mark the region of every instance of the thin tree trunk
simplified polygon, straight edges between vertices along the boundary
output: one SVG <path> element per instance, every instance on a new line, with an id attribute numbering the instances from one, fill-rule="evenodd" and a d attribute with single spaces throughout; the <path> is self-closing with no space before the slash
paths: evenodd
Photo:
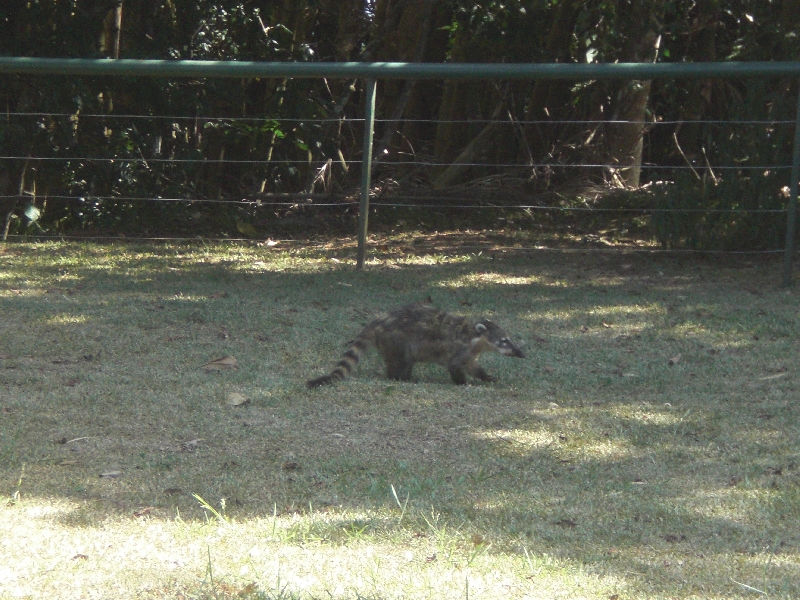
<path id="1" fill-rule="evenodd" d="M 639 187 L 640 180 L 644 134 L 646 130 L 646 110 L 650 95 L 651 80 L 632 80 L 623 83 L 615 101 L 616 108 L 612 114 L 611 121 L 623 121 L 623 123 L 609 124 L 607 130 L 607 157 L 612 166 L 614 177 L 618 184 L 633 188 Z M 655 62 L 661 37 L 652 25 L 661 21 L 656 14 L 661 8 L 658 3 L 640 3 L 629 18 L 628 23 L 631 33 L 629 37 L 631 45 L 623 55 L 625 62 Z M 641 30 L 643 23 L 646 29 L 644 34 L 637 37 L 634 32 Z"/>
<path id="2" fill-rule="evenodd" d="M 3 242 L 6 242 L 9 234 L 11 221 L 12 221 L 14 212 L 18 203 L 24 192 L 25 184 L 25 180 L 30 159 L 31 157 L 32 147 L 28 152 L 20 174 L 17 192 L 17 198 L 14 199 L 6 215 L 3 236 Z"/>
<path id="3" fill-rule="evenodd" d="M 393 136 L 394 136 L 398 121 L 403 116 L 407 104 L 416 83 L 417 79 L 410 79 L 405 81 L 403 88 L 395 104 L 395 106 L 389 121 L 385 123 L 385 127 L 383 135 L 374 154 L 378 161 L 388 147 Z M 424 56 L 429 34 L 435 2 L 432 0 L 425 0 L 423 18 L 418 42 L 413 59 L 413 62 L 417 63 L 421 62 Z"/>
<path id="4" fill-rule="evenodd" d="M 113 59 L 119 59 L 120 53 L 121 28 L 122 22 L 123 0 L 118 0 L 114 11 L 113 32 Z"/>
<path id="5" fill-rule="evenodd" d="M 546 39 L 545 60 L 549 62 L 569 62 L 571 54 L 570 47 L 576 23 L 582 7 L 580 2 L 560 2 L 556 9 L 556 13 Z M 527 121 L 559 118 L 558 114 L 568 103 L 572 82 L 566 82 L 538 79 L 533 84 L 525 117 Z M 532 153 L 538 155 L 551 145 L 552 140 L 547 138 L 539 124 L 534 122 L 524 126 L 525 136 Z"/>
<path id="6" fill-rule="evenodd" d="M 501 114 L 503 106 L 503 101 L 501 100 L 496 107 L 489 119 L 489 123 L 483 129 L 433 182 L 434 187 L 438 188 L 445 187 L 459 181 L 475 159 L 489 145 L 488 143 L 499 126 L 499 118 Z"/>

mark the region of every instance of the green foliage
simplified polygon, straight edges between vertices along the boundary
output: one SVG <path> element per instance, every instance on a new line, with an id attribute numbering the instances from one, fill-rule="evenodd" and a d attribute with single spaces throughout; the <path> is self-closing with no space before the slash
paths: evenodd
<path id="1" fill-rule="evenodd" d="M 729 117 L 743 121 L 762 119 L 762 123 L 706 123 L 699 127 L 696 139 L 701 145 L 690 170 L 685 169 L 671 176 L 672 183 L 655 185 L 652 192 L 654 213 L 651 222 L 655 234 L 664 247 L 706 250 L 775 250 L 783 247 L 785 232 L 785 195 L 782 189 L 788 185 L 792 150 L 792 130 L 779 122 L 792 120 L 793 96 L 772 88 L 761 79 L 726 88 Z M 714 171 L 710 164 L 727 165 L 733 168 Z"/>
<path id="2" fill-rule="evenodd" d="M 663 246 L 671 249 L 718 250 L 777 250 L 782 248 L 785 231 L 783 198 L 780 193 L 782 181 L 773 170 L 765 174 L 731 174 L 715 182 L 707 176 L 698 182 L 689 175 L 683 175 L 673 183 L 657 185 L 652 192 L 654 212 L 651 218 L 651 224 L 655 235 Z M 777 212 L 757 212 L 753 211 L 781 211 Z"/>
<path id="3" fill-rule="evenodd" d="M 0 216 L 13 209 L 12 233 L 87 231 L 104 233 L 239 236 L 241 223 L 252 223 L 256 234 L 277 229 L 304 231 L 312 221 L 302 207 L 242 206 L 239 200 L 260 200 L 265 192 L 356 191 L 360 172 L 346 166 L 360 160 L 362 106 L 358 88 L 338 80 L 174 80 L 0 75 L 0 97 L 6 112 L 0 128 L 0 184 Z M 323 61 L 383 56 L 391 60 L 400 34 L 422 2 L 358 4 L 321 0 L 287 3 L 125 0 L 119 43 L 122 58 L 264 61 Z M 420 96 L 409 101 L 421 113 L 409 117 L 476 119 L 468 128 L 409 124 L 401 142 L 420 159 L 433 154 L 443 138 L 454 135 L 449 161 L 477 134 L 500 101 L 514 120 L 544 119 L 525 129 L 504 128 L 480 159 L 499 162 L 596 163 L 603 160 L 604 130 L 585 121 L 613 117 L 619 82 L 589 81 L 562 85 L 525 82 L 468 85 L 448 96 L 441 85 L 418 86 Z M 437 4 L 425 59 L 477 62 L 623 61 L 643 27 L 634 21 L 633 0 L 578 2 L 563 0 L 515 0 L 478 3 L 453 0 Z M 657 127 L 646 137 L 645 160 L 661 167 L 682 166 L 671 139 L 673 132 L 701 172 L 703 150 L 712 165 L 786 165 L 790 128 L 744 128 L 732 135 L 696 122 L 776 117 L 796 91 L 787 81 L 680 81 L 654 82 L 648 116 L 687 124 Z M 706 60 L 797 60 L 799 56 L 800 10 L 791 2 L 662 0 L 654 4 L 647 26 L 662 36 L 659 60 L 686 62 Z M 114 6 L 83 0 L 0 3 L 0 55 L 92 58 L 109 56 L 109 18 Z M 739 211 L 779 206 L 782 171 L 765 175 L 743 168 L 740 173 L 721 172 L 702 183 L 660 169 L 652 179 L 676 182 L 656 189 L 659 206 L 690 206 Z M 776 219 L 759 215 L 705 219 L 699 226 L 687 212 L 653 220 L 664 244 L 706 246 L 772 245 Z M 346 209 L 316 217 L 315 224 L 327 227 L 353 221 Z M 453 217 L 418 212 L 415 220 L 435 229 Z M 381 178 L 401 180 L 407 173 L 387 160 L 379 168 Z M 379 118 L 393 113 L 392 98 L 379 105 Z M 35 203 L 14 201 L 21 186 Z M 493 175 L 502 169 L 486 168 L 469 175 Z M 577 177 L 590 180 L 596 175 L 588 168 Z M 419 169 L 422 181 L 432 174 Z"/>

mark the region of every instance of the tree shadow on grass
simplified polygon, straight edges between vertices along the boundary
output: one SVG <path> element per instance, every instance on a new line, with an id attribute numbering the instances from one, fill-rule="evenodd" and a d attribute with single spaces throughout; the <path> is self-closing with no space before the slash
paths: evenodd
<path id="1" fill-rule="evenodd" d="M 118 257 L 102 266 L 34 266 L 11 274 L 0 304 L 2 310 L 0 455 L 6 496 L 12 494 L 24 463 L 23 495 L 72 501 L 78 507 L 56 518 L 63 526 L 92 527 L 108 515 L 130 515 L 147 506 L 149 518 L 204 518 L 194 493 L 216 505 L 224 497 L 229 515 L 241 520 L 275 513 L 363 510 L 375 530 L 389 527 L 376 512 L 397 508 L 391 489 L 408 501 L 407 527 L 425 530 L 425 511 L 439 511 L 449 523 L 490 541 L 493 552 L 549 554 L 610 574 L 645 573 L 663 591 L 682 584 L 696 591 L 710 570 L 742 560 L 753 573 L 762 554 L 796 556 L 800 535 L 798 422 L 789 400 L 796 392 L 797 317 L 790 297 L 770 286 L 777 266 L 720 270 L 706 262 L 675 264 L 633 256 L 581 257 L 569 255 L 506 260 L 472 257 L 454 263 L 374 265 L 361 274 L 342 268 L 317 272 L 231 260 L 208 263 L 193 257 Z M 457 387 L 436 367 L 418 369 L 416 384 L 384 381 L 379 361 L 369 358 L 352 380 L 320 391 L 306 391 L 304 379 L 332 367 L 345 343 L 375 314 L 398 304 L 429 299 L 449 311 L 493 317 L 529 347 L 525 362 L 489 357 L 484 361 L 501 382 Z M 778 560 L 770 569 L 775 582 L 800 581 L 791 560 Z M 237 370 L 206 372 L 202 365 L 225 354 L 238 358 Z M 330 522 L 314 535 L 340 544 L 342 523 Z M 251 403 L 235 408 L 223 403 L 228 390 L 244 393 Z"/>

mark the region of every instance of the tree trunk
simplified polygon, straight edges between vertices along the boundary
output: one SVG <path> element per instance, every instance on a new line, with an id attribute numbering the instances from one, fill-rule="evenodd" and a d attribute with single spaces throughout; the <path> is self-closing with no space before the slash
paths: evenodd
<path id="1" fill-rule="evenodd" d="M 470 164 L 480 157 L 490 144 L 498 127 L 503 105 L 501 100 L 490 117 L 489 122 L 481 131 L 461 152 L 452 162 L 433 182 L 434 187 L 439 188 L 448 186 L 459 182 L 470 168 Z"/>
<path id="2" fill-rule="evenodd" d="M 578 17 L 582 8 L 581 3 L 562 1 L 557 6 L 556 13 L 546 39 L 546 46 L 543 53 L 546 62 L 569 62 L 571 58 L 570 46 Z M 525 117 L 529 122 L 544 119 L 557 119 L 568 104 L 572 82 L 567 82 L 537 79 L 533 85 Z M 532 153 L 537 156 L 544 152 L 552 143 L 538 123 L 527 123 L 524 128 L 525 136 Z"/>
<path id="3" fill-rule="evenodd" d="M 375 154 L 379 159 L 387 149 L 396 131 L 398 122 L 405 112 L 406 107 L 416 84 L 418 80 L 410 79 L 404 82 L 401 90 L 396 99 L 394 107 L 388 121 L 384 125 L 384 131 L 380 141 L 377 145 Z M 422 61 L 425 54 L 435 3 L 433 0 L 422 0 L 422 15 L 416 15 L 410 25 L 406 24 L 403 29 L 413 30 L 415 29 L 419 32 L 416 46 L 411 57 L 398 57 L 398 61 L 410 58 L 412 62 L 418 63 Z M 421 23 L 417 22 L 421 16 Z"/>
<path id="4" fill-rule="evenodd" d="M 612 166 L 612 172 L 617 183 L 624 186 L 634 188 L 639 187 L 642 160 L 643 140 L 646 124 L 646 110 L 650 95 L 651 80 L 632 80 L 623 83 L 616 97 L 615 108 L 612 113 L 611 121 L 626 121 L 623 123 L 607 124 L 607 159 Z M 622 61 L 627 62 L 655 62 L 660 42 L 660 13 L 664 12 L 660 2 L 644 3 L 636 2 L 633 9 L 626 19 L 628 46 L 622 53 Z M 645 33 L 636 35 L 643 27 Z"/>
<path id="5" fill-rule="evenodd" d="M 460 80 L 445 81 L 438 113 L 433 155 L 436 163 L 446 165 L 459 155 L 469 143 L 480 131 L 468 123 L 469 119 L 481 119 L 485 117 L 481 109 L 481 95 L 486 87 L 485 83 Z M 451 62 L 466 62 L 465 47 L 468 43 L 464 38 L 464 34 L 459 31 L 455 37 L 451 54 Z M 435 168 L 432 178 L 436 179 L 446 170 L 444 166 Z"/>
<path id="6" fill-rule="evenodd" d="M 120 42 L 122 18 L 123 0 L 116 0 L 110 5 L 103 21 L 103 29 L 100 41 L 100 47 L 101 51 L 105 56 L 118 59 L 120 51 Z"/>
<path id="7" fill-rule="evenodd" d="M 11 222 L 12 221 L 15 209 L 23 195 L 25 190 L 25 183 L 27 172 L 27 170 L 31 156 L 32 148 L 28 150 L 26 159 L 22 166 L 18 182 L 17 191 L 17 197 L 12 202 L 8 210 L 6 215 L 2 239 L 3 242 L 6 242 L 9 234 Z"/>

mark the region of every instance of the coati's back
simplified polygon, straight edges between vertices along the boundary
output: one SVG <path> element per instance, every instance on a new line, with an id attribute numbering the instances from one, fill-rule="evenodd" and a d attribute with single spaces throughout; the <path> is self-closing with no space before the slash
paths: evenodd
<path id="1" fill-rule="evenodd" d="M 447 368 L 456 383 L 466 383 L 466 374 L 487 381 L 494 381 L 476 362 L 478 355 L 485 351 L 494 351 L 506 356 L 524 357 L 524 353 L 510 341 L 505 331 L 497 325 L 486 319 L 474 323 L 463 317 L 449 314 L 430 305 L 414 304 L 395 309 L 387 315 L 368 324 L 350 346 L 332 372 L 307 382 L 308 387 L 315 387 L 342 380 L 352 372 L 364 353 L 371 347 L 376 347 L 386 363 L 387 377 L 391 379 L 410 380 L 414 362 L 429 362 L 439 364 Z"/>

